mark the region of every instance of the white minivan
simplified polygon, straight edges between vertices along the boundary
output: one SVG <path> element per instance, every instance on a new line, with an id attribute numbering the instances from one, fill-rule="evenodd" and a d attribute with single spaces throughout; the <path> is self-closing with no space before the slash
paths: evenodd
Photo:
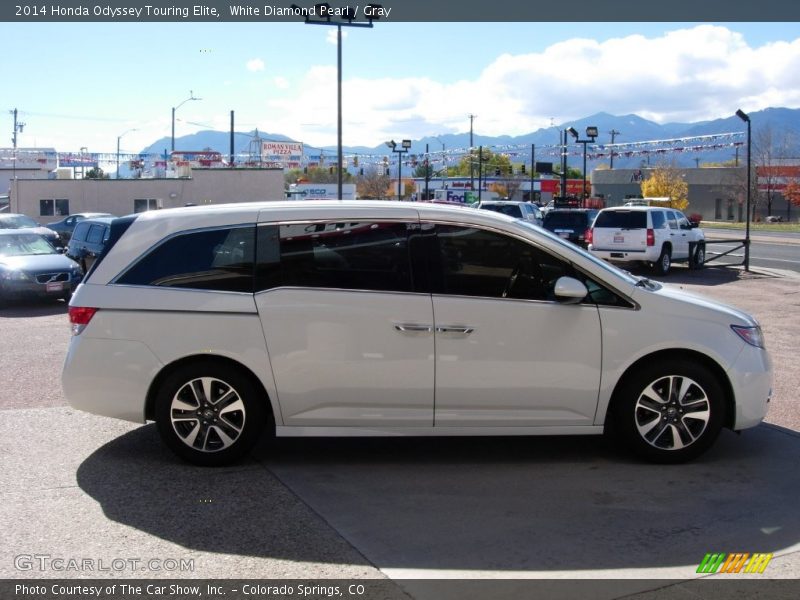
<path id="1" fill-rule="evenodd" d="M 136 422 L 154 420 L 165 443 L 182 458 L 201 465 L 222 465 L 244 456 L 263 433 L 280 436 L 487 435 L 599 434 L 609 430 L 647 460 L 675 463 L 696 457 L 711 445 L 723 426 L 737 431 L 757 425 L 765 415 L 771 392 L 771 365 L 757 321 L 742 311 L 625 273 L 532 224 L 494 213 L 425 203 L 339 201 L 246 203 L 154 211 L 114 220 L 106 248 L 75 293 L 68 309 L 73 333 L 63 371 L 63 389 L 73 408 Z"/>

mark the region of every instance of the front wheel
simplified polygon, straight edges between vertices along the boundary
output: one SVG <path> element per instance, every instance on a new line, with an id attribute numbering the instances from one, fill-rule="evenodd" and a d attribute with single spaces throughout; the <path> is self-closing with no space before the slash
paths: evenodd
<path id="1" fill-rule="evenodd" d="M 690 268 L 697 270 L 698 269 L 702 269 L 704 266 L 706 255 L 705 243 L 699 243 L 694 250 L 693 254 L 690 258 Z"/>
<path id="2" fill-rule="evenodd" d="M 639 370 L 628 378 L 617 392 L 612 410 L 615 429 L 624 441 L 639 455 L 653 462 L 666 463 L 677 463 L 693 459 L 707 450 L 718 436 L 725 419 L 725 403 L 722 388 L 714 375 L 702 365 L 684 360 L 669 360 Z"/>
<path id="3" fill-rule="evenodd" d="M 264 429 L 267 419 L 266 399 L 240 370 L 224 364 L 204 360 L 189 364 L 179 369 L 166 378 L 156 395 L 155 404 L 157 427 L 164 443 L 181 458 L 195 464 L 203 466 L 220 466 L 234 462 L 246 454 L 258 440 Z"/>

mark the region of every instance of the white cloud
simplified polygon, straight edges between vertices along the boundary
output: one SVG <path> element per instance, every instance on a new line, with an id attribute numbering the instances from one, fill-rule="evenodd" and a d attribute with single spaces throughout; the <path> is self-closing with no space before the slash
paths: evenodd
<path id="1" fill-rule="evenodd" d="M 499 56 L 473 79 L 444 84 L 427 78 L 403 78 L 345 79 L 343 94 L 344 144 L 373 146 L 386 139 L 468 131 L 467 113 L 477 114 L 474 131 L 488 135 L 520 135 L 549 125 L 552 116 L 557 124 L 603 111 L 620 115 L 634 113 L 658 122 L 705 120 L 731 115 L 739 107 L 749 112 L 771 106 L 800 107 L 800 39 L 771 43 L 751 48 L 742 35 L 724 26 L 703 25 L 675 30 L 653 38 L 635 35 L 603 41 L 577 38 L 555 43 L 539 53 Z M 336 71 L 334 67 L 315 67 L 309 70 L 291 98 L 267 103 L 275 118 L 268 127 L 314 144 L 334 144 L 336 135 Z"/>
<path id="2" fill-rule="evenodd" d="M 273 80 L 274 85 L 279 89 L 284 90 L 289 88 L 290 84 L 288 80 L 284 77 L 280 76 L 276 76 Z"/>
<path id="3" fill-rule="evenodd" d="M 264 71 L 265 67 L 265 64 L 263 60 L 259 58 L 255 58 L 247 61 L 246 66 L 247 70 L 253 72 Z"/>

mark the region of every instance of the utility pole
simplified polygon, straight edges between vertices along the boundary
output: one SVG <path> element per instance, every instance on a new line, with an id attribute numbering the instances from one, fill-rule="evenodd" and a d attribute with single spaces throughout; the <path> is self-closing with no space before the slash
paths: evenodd
<path id="1" fill-rule="evenodd" d="M 9 111 L 13 116 L 14 121 L 12 139 L 13 149 L 16 150 L 17 146 L 17 132 L 22 133 L 26 123 L 18 121 L 18 111 L 16 108 L 12 110 L 14 111 Z"/>
<path id="2" fill-rule="evenodd" d="M 473 122 L 477 115 L 469 114 L 468 117 L 470 120 L 470 189 L 474 191 L 474 169 L 472 153 L 473 143 Z"/>
<path id="3" fill-rule="evenodd" d="M 615 137 L 622 133 L 612 128 L 613 129 L 609 132 L 611 136 L 611 143 L 612 147 L 610 153 L 610 169 L 613 170 L 614 150 L 613 146 L 615 142 Z"/>

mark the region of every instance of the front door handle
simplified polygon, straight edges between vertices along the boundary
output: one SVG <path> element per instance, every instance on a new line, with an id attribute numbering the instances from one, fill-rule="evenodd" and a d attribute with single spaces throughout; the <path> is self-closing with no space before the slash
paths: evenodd
<path id="1" fill-rule="evenodd" d="M 464 326 L 436 326 L 436 333 L 451 334 L 467 336 L 474 331 L 474 327 Z"/>
<path id="2" fill-rule="evenodd" d="M 394 326 L 395 330 L 404 333 L 429 333 L 433 331 L 433 327 L 430 325 L 410 323 L 395 323 Z"/>

